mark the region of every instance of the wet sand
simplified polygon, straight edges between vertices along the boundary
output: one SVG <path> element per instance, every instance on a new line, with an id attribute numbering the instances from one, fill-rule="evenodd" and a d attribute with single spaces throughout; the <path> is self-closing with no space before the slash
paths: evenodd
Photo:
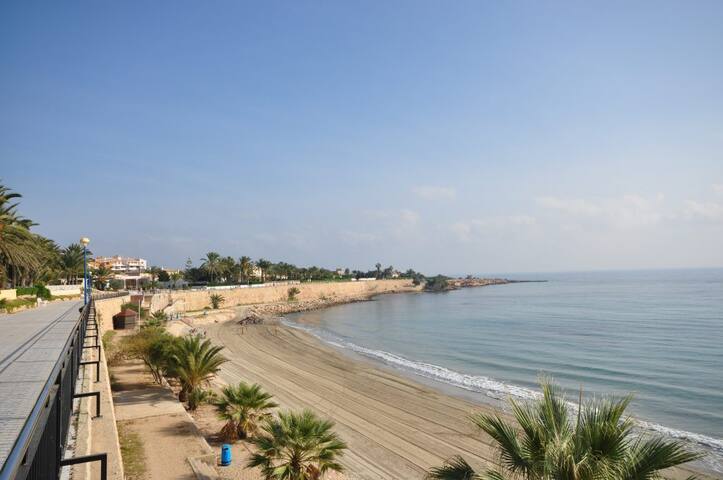
<path id="1" fill-rule="evenodd" d="M 476 468 L 495 465 L 496 455 L 488 438 L 473 427 L 467 418 L 470 413 L 492 408 L 448 395 L 403 376 L 387 368 L 365 360 L 357 360 L 321 343 L 318 339 L 302 331 L 283 326 L 267 325 L 241 326 L 232 321 L 207 326 L 208 335 L 215 343 L 226 347 L 224 354 L 231 360 L 223 366 L 219 378 L 225 383 L 235 383 L 241 380 L 259 383 L 273 395 L 282 408 L 310 408 L 336 422 L 336 430 L 350 446 L 341 463 L 347 468 L 347 478 L 370 479 L 421 479 L 428 468 L 439 465 L 454 455 L 461 455 Z M 684 478 L 692 472 L 675 471 L 670 478 Z"/>

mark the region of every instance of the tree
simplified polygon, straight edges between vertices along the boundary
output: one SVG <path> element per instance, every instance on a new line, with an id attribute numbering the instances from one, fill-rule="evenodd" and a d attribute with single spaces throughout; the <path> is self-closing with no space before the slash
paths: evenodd
<path id="1" fill-rule="evenodd" d="M 179 281 L 183 278 L 183 274 L 179 272 L 174 272 L 169 275 L 170 280 L 172 283 L 172 288 L 176 288 Z"/>
<path id="2" fill-rule="evenodd" d="M 151 266 L 148 271 L 149 271 L 151 278 L 151 283 L 155 283 L 159 278 L 160 274 L 163 270 L 160 267 L 156 266 Z"/>
<path id="3" fill-rule="evenodd" d="M 211 283 L 213 284 L 216 276 L 220 270 L 220 255 L 215 252 L 208 252 L 205 258 L 201 259 L 202 263 L 201 268 L 208 273 L 211 279 Z"/>
<path id="4" fill-rule="evenodd" d="M 171 280 L 171 276 L 169 274 L 166 270 L 161 269 L 158 273 L 158 281 L 161 282 L 168 282 Z"/>
<path id="5" fill-rule="evenodd" d="M 237 386 L 229 385 L 223 388 L 222 397 L 215 402 L 219 418 L 227 422 L 220 432 L 223 439 L 230 441 L 246 437 L 255 433 L 260 422 L 271 416 L 270 409 L 279 406 L 271 400 L 272 395 L 263 391 L 260 385 L 256 384 L 250 385 L 241 381 Z"/>
<path id="6" fill-rule="evenodd" d="M 228 256 L 223 258 L 219 262 L 219 267 L 220 273 L 225 283 L 231 283 L 238 282 L 238 280 L 240 269 L 237 264 L 233 257 Z"/>
<path id="7" fill-rule="evenodd" d="M 310 409 L 298 413 L 292 412 L 280 412 L 277 418 L 268 418 L 263 427 L 263 433 L 250 441 L 258 448 L 247 463 L 249 467 L 260 467 L 265 480 L 319 480 L 329 471 L 343 472 L 344 468 L 338 461 L 348 446 L 332 431 L 334 422 L 318 418 Z"/>
<path id="8" fill-rule="evenodd" d="M 179 394 L 179 400 L 184 401 L 189 398 L 189 409 L 194 410 L 198 406 L 188 394 L 207 385 L 211 379 L 220 370 L 220 366 L 227 361 L 220 353 L 223 347 L 212 345 L 209 339 L 203 340 L 200 335 L 189 335 L 182 338 L 177 344 L 172 355 L 172 372 L 178 379 L 181 385 L 181 390 Z"/>
<path id="9" fill-rule="evenodd" d="M 23 196 L 2 185 L 0 185 L 0 261 L 2 265 L 3 279 L 9 275 L 13 280 L 13 286 L 17 283 L 15 279 L 18 269 L 36 266 L 34 239 L 30 229 L 34 224 L 31 220 L 21 217 L 17 211 L 18 203 L 15 201 Z"/>
<path id="10" fill-rule="evenodd" d="M 83 246 L 78 243 L 74 243 L 69 245 L 61 251 L 60 260 L 60 268 L 61 272 L 68 284 L 75 283 L 79 277 L 82 277 L 84 268 L 84 253 Z M 92 252 L 87 251 L 88 256 L 92 255 Z"/>
<path id="11" fill-rule="evenodd" d="M 381 272 L 382 264 L 380 263 L 376 263 L 375 267 L 376 269 L 376 278 L 381 278 Z"/>
<path id="12" fill-rule="evenodd" d="M 261 278 L 262 282 L 265 282 L 265 277 L 268 270 L 271 267 L 272 263 L 266 259 L 260 258 L 256 263 L 257 267 L 261 270 Z"/>
<path id="13" fill-rule="evenodd" d="M 112 272 L 106 265 L 101 265 L 92 271 L 92 278 L 96 285 L 99 290 L 105 290 L 106 286 L 112 277 Z"/>
<path id="14" fill-rule="evenodd" d="M 481 413 L 472 416 L 473 423 L 490 436 L 500 451 L 501 471 L 491 470 L 479 474 L 461 457 L 454 457 L 441 467 L 433 468 L 427 475 L 427 479 L 444 480 L 503 479 L 556 480 L 619 480 L 660 479 L 662 470 L 697 459 L 701 455 L 686 450 L 683 443 L 656 437 L 633 436 L 633 419 L 623 416 L 631 400 L 630 395 L 620 400 L 604 399 L 583 403 L 581 392 L 577 415 L 571 415 L 563 394 L 555 384 L 542 381 L 543 397 L 527 404 L 511 401 L 512 412 L 518 425 L 511 425 L 497 415 Z"/>
<path id="15" fill-rule="evenodd" d="M 178 340 L 159 326 L 148 326 L 141 329 L 138 333 L 123 338 L 122 342 L 124 346 L 123 350 L 129 352 L 130 356 L 141 359 L 151 372 L 155 381 L 160 384 L 164 375 L 168 374 L 172 367 L 173 354 Z"/>
<path id="16" fill-rule="evenodd" d="M 251 276 L 252 272 L 252 267 L 251 258 L 247 256 L 242 256 L 239 260 L 239 266 L 242 277 L 244 281 L 248 282 Z"/>

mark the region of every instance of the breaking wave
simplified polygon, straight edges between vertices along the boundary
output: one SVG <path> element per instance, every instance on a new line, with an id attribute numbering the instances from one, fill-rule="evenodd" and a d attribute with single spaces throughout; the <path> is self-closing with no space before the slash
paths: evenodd
<path id="1" fill-rule="evenodd" d="M 527 400 L 538 398 L 541 394 L 534 390 L 505 383 L 485 376 L 460 373 L 441 366 L 408 359 L 399 355 L 381 350 L 370 349 L 345 340 L 327 331 L 300 324 L 283 319 L 282 323 L 286 326 L 304 331 L 337 348 L 352 351 L 363 356 L 377 360 L 395 368 L 450 385 L 470 391 L 481 393 L 496 400 L 503 400 L 510 397 Z M 718 439 L 695 433 L 670 428 L 657 424 L 640 420 L 636 420 L 638 428 L 641 432 L 656 433 L 687 442 L 695 449 L 704 451 L 709 454 L 699 462 L 706 467 L 718 473 L 723 473 L 723 440 Z"/>

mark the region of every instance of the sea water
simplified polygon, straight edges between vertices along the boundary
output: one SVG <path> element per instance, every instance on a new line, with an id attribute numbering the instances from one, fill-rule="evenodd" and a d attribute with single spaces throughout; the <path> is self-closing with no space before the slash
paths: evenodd
<path id="1" fill-rule="evenodd" d="M 723 269 L 677 270 L 501 275 L 512 280 L 548 280 L 540 283 L 515 283 L 438 293 L 383 295 L 370 302 L 343 305 L 319 311 L 288 315 L 288 321 L 337 346 L 382 362 L 404 372 L 479 395 L 481 401 L 503 400 L 509 397 L 530 399 L 537 395 L 540 376 L 549 376 L 568 390 L 571 399 L 576 398 L 581 387 L 587 396 L 635 394 L 631 410 L 643 429 L 682 439 L 709 453 L 705 466 L 723 473 L 723 280 Z"/>

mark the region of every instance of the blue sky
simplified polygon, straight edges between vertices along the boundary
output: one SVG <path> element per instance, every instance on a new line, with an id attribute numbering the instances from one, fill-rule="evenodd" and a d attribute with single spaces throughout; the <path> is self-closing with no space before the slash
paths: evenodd
<path id="1" fill-rule="evenodd" d="M 25 195 L 21 211 L 39 224 L 36 230 L 64 244 L 88 234 L 95 254 L 143 255 L 156 265 L 178 266 L 209 251 L 333 267 L 370 268 L 376 262 L 433 273 L 492 272 L 723 266 L 723 11 L 723 2 L 211 2 L 2 2 L 0 14 L 0 179 Z"/>

